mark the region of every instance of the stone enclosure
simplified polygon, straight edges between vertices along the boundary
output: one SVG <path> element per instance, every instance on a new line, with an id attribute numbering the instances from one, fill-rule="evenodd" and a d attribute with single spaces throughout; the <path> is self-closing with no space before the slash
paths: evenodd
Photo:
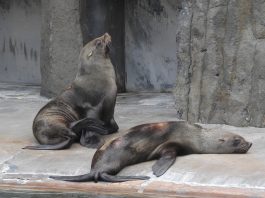
<path id="1" fill-rule="evenodd" d="M 155 92 L 174 92 L 177 117 L 194 122 L 227 124 L 237 126 L 248 126 L 265 127 L 265 61 L 263 57 L 265 53 L 265 3 L 261 0 L 135 0 L 115 0 L 111 1 L 103 0 L 96 1 L 76 0 L 1 0 L 0 8 L 0 82 L 19 82 L 42 85 L 41 94 L 47 96 L 53 96 L 74 78 L 78 62 L 78 54 L 84 43 L 93 38 L 107 31 L 113 36 L 112 60 L 115 64 L 119 88 L 120 92 L 136 92 L 140 91 Z M 20 22 L 15 21 L 19 18 Z"/>
<path id="2" fill-rule="evenodd" d="M 265 52 L 265 28 L 264 23 L 265 17 L 265 2 L 257 0 L 227 0 L 217 1 L 211 0 L 209 1 L 182 1 L 177 12 L 177 19 L 178 23 L 176 37 L 177 49 L 176 53 L 177 57 L 177 83 L 175 91 L 176 101 L 176 105 L 179 117 L 193 122 L 212 123 L 221 123 L 239 126 L 250 126 L 265 127 L 265 62 L 264 58 Z"/>

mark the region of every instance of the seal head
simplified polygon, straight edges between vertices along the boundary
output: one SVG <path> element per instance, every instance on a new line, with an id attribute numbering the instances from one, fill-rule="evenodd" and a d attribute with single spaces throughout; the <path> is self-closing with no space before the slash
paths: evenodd
<path id="1" fill-rule="evenodd" d="M 241 136 L 228 132 L 213 133 L 209 132 L 209 141 L 206 141 L 205 140 L 208 153 L 211 151 L 211 153 L 227 154 L 232 153 L 247 153 L 247 152 L 250 148 L 252 145 L 252 143 L 247 141 Z M 211 138 L 211 142 L 210 140 Z"/>

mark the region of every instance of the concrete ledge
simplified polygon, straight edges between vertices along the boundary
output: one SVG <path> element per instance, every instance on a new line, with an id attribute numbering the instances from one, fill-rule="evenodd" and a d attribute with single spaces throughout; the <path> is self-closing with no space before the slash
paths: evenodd
<path id="1" fill-rule="evenodd" d="M 15 182 L 5 182 L 0 184 L 0 195 L 12 195 L 19 194 L 24 195 L 21 197 L 27 197 L 26 195 L 32 194 L 39 195 L 46 195 L 48 198 L 48 195 L 53 195 L 53 197 L 57 197 L 61 195 L 75 197 L 83 195 L 93 195 L 99 197 L 144 197 L 148 198 L 155 197 L 162 197 L 166 198 L 173 197 L 202 197 L 206 198 L 211 197 L 229 197 L 234 198 L 238 197 L 242 198 L 246 197 L 247 198 L 254 197 L 256 198 L 261 197 L 265 197 L 265 191 L 261 189 L 236 188 L 222 187 L 198 186 L 194 186 L 182 184 L 177 184 L 169 182 L 165 182 L 155 181 L 151 182 L 145 181 L 135 181 L 119 183 L 109 184 L 111 183 L 79 183 L 51 181 L 44 182 L 42 181 L 28 181 L 23 184 L 18 184 Z"/>

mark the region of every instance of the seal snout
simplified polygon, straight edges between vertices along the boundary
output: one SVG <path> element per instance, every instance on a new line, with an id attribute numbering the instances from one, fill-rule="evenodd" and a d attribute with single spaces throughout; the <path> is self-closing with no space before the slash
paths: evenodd
<path id="1" fill-rule="evenodd" d="M 111 43 L 111 36 L 107 33 L 106 32 L 103 36 L 103 42 L 107 45 Z"/>
<path id="2" fill-rule="evenodd" d="M 251 148 L 252 144 L 251 142 L 248 142 L 248 150 Z"/>
<path id="3" fill-rule="evenodd" d="M 251 142 L 246 142 L 246 141 L 242 143 L 239 147 L 239 149 L 238 147 L 235 151 L 235 153 L 247 153 L 250 148 L 251 148 L 252 144 Z"/>
<path id="4" fill-rule="evenodd" d="M 102 36 L 102 40 L 101 40 L 105 49 L 105 54 L 108 54 L 110 50 L 111 46 L 111 36 L 107 33 L 106 33 Z"/>

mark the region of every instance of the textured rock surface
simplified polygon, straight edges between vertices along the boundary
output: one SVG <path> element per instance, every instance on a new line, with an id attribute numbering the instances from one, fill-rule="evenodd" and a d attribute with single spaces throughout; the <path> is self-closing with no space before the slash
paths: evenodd
<path id="1" fill-rule="evenodd" d="M 265 2 L 260 0 L 199 0 L 193 1 L 189 1 L 179 1 L 179 5 L 177 15 L 177 59 L 178 63 L 177 74 L 177 85 L 175 90 L 176 106 L 179 118 L 186 119 L 193 122 L 212 123 L 223 123 L 238 126 L 250 126 L 265 127 L 265 61 L 264 57 L 265 51 L 265 28 L 264 24 L 265 20 Z"/>
<path id="2" fill-rule="evenodd" d="M 82 41 L 81 30 L 79 20 L 79 1 L 73 0 L 42 0 L 42 31 L 41 35 L 42 39 L 41 44 L 41 59 L 40 59 L 42 79 L 42 85 L 41 94 L 47 96 L 53 96 L 57 94 L 68 84 L 72 81 L 75 76 L 77 72 L 78 60 L 79 53 L 82 46 Z"/>

